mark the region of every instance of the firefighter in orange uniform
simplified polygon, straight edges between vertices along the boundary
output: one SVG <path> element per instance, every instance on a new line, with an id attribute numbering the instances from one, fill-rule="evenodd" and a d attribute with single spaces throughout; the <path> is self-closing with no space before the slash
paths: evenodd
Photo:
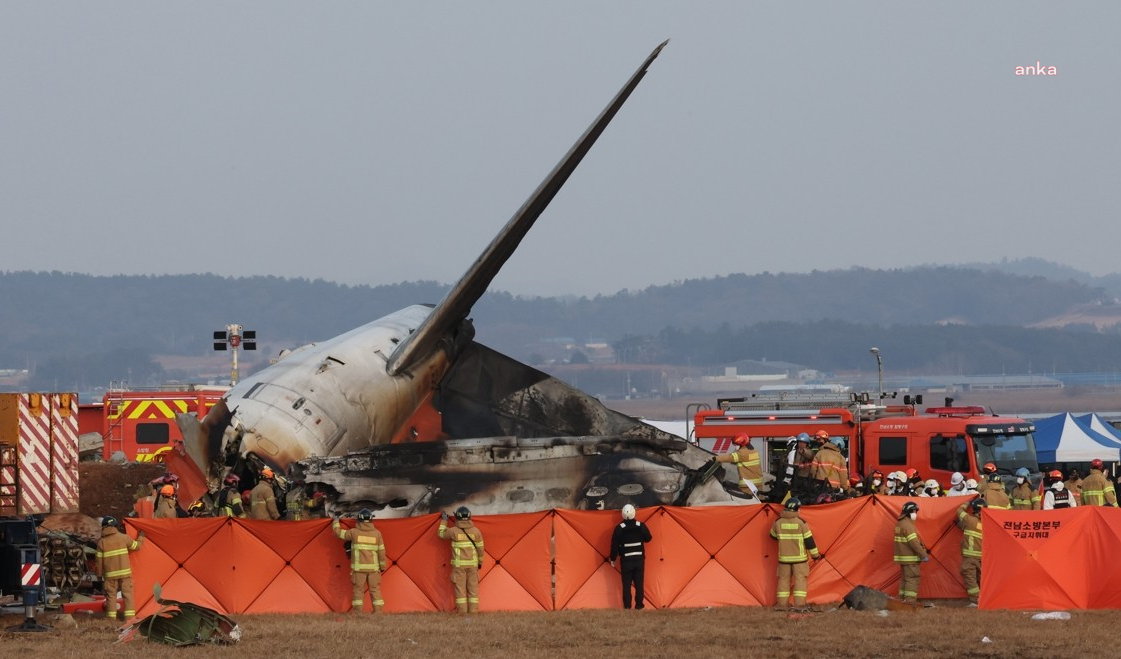
<path id="1" fill-rule="evenodd" d="M 915 523 L 919 509 L 918 504 L 909 500 L 903 506 L 894 531 L 894 562 L 901 567 L 901 580 L 899 595 L 904 602 L 917 602 L 921 575 L 920 563 L 929 560 L 928 552 L 918 535 Z"/>
<path id="2" fill-rule="evenodd" d="M 793 581 L 793 606 L 797 609 L 805 608 L 806 603 L 810 556 L 815 561 L 822 558 L 808 525 L 798 516 L 802 501 L 793 497 L 787 500 L 783 511 L 770 529 L 770 536 L 778 541 L 778 565 L 775 608 L 782 610 L 787 608 L 791 594 L 791 581 Z"/>
<path id="3" fill-rule="evenodd" d="M 736 451 L 716 457 L 719 463 L 732 463 L 736 465 L 739 478 L 738 484 L 742 492 L 756 497 L 763 482 L 763 475 L 759 452 L 753 448 L 749 435 L 740 432 L 733 440 L 733 444 L 738 447 Z"/>
<path id="4" fill-rule="evenodd" d="M 173 519 L 178 517 L 178 507 L 175 487 L 170 484 L 165 484 L 160 487 L 158 496 L 153 513 L 153 518 Z"/>
<path id="5" fill-rule="evenodd" d="M 474 613 L 478 611 L 479 603 L 478 585 L 479 581 L 479 571 L 483 565 L 484 545 L 483 536 L 471 521 L 471 514 L 468 508 L 461 506 L 455 512 L 455 523 L 453 527 L 448 528 L 448 516 L 446 512 L 441 513 L 441 520 L 438 530 L 438 537 L 447 540 L 451 543 L 451 579 L 454 588 L 456 609 L 460 613 Z"/>
<path id="6" fill-rule="evenodd" d="M 116 518 L 107 516 L 102 519 L 101 538 L 97 544 L 96 553 L 96 572 L 103 578 L 106 597 L 106 617 L 111 620 L 117 619 L 117 592 L 120 591 L 123 601 L 123 618 L 126 623 L 135 617 L 135 609 L 132 577 L 129 553 L 139 550 L 143 543 L 144 533 L 140 532 L 135 540 L 118 530 Z"/>
<path id="7" fill-rule="evenodd" d="M 352 613 L 362 612 L 364 591 L 368 588 L 374 613 L 382 612 L 384 604 L 380 587 L 381 575 L 387 568 L 386 552 L 382 534 L 373 524 L 373 513 L 368 509 L 363 509 L 358 512 L 356 526 L 347 530 L 343 530 L 337 516 L 331 524 L 334 532 L 342 540 L 351 543 Z"/>
<path id="8" fill-rule="evenodd" d="M 275 498 L 273 486 L 274 474 L 271 468 L 265 467 L 261 472 L 259 481 L 251 492 L 250 497 L 251 504 L 249 513 L 250 519 L 261 520 L 275 520 L 280 517 Z"/>

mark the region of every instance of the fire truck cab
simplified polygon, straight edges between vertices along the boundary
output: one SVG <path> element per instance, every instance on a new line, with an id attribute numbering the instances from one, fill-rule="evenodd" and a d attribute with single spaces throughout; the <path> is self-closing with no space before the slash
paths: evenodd
<path id="1" fill-rule="evenodd" d="M 953 406 L 950 400 L 945 406 L 916 410 L 922 399 L 906 397 L 904 406 L 871 404 L 869 394 L 850 394 L 846 397 L 809 394 L 758 394 L 752 397 L 718 400 L 718 409 L 701 409 L 693 417 L 693 436 L 700 446 L 721 455 L 732 449 L 731 439 L 741 432 L 750 435 L 768 472 L 781 479 L 786 472 L 790 440 L 803 432 L 811 435 L 825 429 L 832 438 L 843 438 L 850 474 L 868 475 L 876 469 L 886 474 L 915 467 L 925 480 L 933 478 L 946 488 L 953 472 L 960 472 L 967 478 L 981 479 L 981 467 L 990 461 L 996 465 L 999 473 L 1010 477 L 1019 467 L 1027 467 L 1037 481 L 1039 471 L 1034 442 L 1034 425 L 1019 418 L 995 416 L 978 406 Z"/>
<path id="2" fill-rule="evenodd" d="M 220 400 L 228 388 L 202 388 L 189 385 L 179 390 L 110 390 L 104 395 L 102 411 L 103 460 L 109 460 L 114 453 L 122 453 L 129 462 L 163 461 L 163 455 L 183 439 L 176 422 L 176 414 L 192 412 L 203 418 L 211 407 Z"/>

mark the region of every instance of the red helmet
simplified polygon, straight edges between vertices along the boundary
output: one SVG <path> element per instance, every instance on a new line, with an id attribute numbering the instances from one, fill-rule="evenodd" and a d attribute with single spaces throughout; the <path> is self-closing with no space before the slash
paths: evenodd
<path id="1" fill-rule="evenodd" d="M 858 475 L 854 474 L 849 477 L 848 481 L 850 486 L 854 487 L 859 484 L 863 482 L 863 479 Z"/>
<path id="2" fill-rule="evenodd" d="M 908 468 L 905 472 L 907 479 L 910 480 L 915 478 L 918 476 L 918 472 L 916 468 Z"/>
<path id="3" fill-rule="evenodd" d="M 740 433 L 733 438 L 733 443 L 738 446 L 748 446 L 750 443 L 750 437 L 745 433 Z"/>
<path id="4" fill-rule="evenodd" d="M 223 481 L 226 485 L 230 485 L 235 486 L 239 483 L 239 476 L 235 474 L 231 473 L 226 475 Z"/>
<path id="5" fill-rule="evenodd" d="M 872 472 L 871 477 L 874 478 L 879 478 L 882 480 L 884 476 L 883 472 L 877 469 Z"/>
<path id="6" fill-rule="evenodd" d="M 1091 461 L 1090 465 L 1092 469 L 1096 469 L 1101 470 L 1103 467 L 1103 460 L 1095 458 Z"/>
<path id="7" fill-rule="evenodd" d="M 1061 471 L 1057 470 L 1052 470 L 1048 475 L 1051 479 L 1058 480 L 1062 480 L 1063 478 Z"/>
<path id="8" fill-rule="evenodd" d="M 160 489 L 160 494 L 163 496 L 174 496 L 175 492 L 174 486 L 169 484 L 165 484 Z"/>
<path id="9" fill-rule="evenodd" d="M 828 431 L 820 430 L 815 433 L 814 438 L 820 441 L 827 441 L 830 439 L 830 435 Z"/>
<path id="10" fill-rule="evenodd" d="M 983 473 L 988 474 L 997 473 L 997 466 L 993 463 L 989 462 L 984 464 L 983 469 Z"/>

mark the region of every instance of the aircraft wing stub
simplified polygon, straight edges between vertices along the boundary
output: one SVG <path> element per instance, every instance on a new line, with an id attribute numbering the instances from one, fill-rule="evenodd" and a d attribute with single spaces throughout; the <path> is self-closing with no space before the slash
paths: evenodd
<path id="1" fill-rule="evenodd" d="M 649 66 L 667 44 L 668 40 L 658 45 L 613 99 L 491 242 L 483 253 L 453 287 L 420 326 L 397 346 L 387 363 L 386 370 L 389 375 L 396 376 L 430 355 L 439 347 L 440 340 L 468 316 L 474 304 L 481 296 L 532 226 L 567 180 L 645 75 Z"/>

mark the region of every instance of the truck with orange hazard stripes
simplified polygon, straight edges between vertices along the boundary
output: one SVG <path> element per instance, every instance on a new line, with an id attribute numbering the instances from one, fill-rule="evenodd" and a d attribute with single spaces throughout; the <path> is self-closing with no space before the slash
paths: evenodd
<path id="1" fill-rule="evenodd" d="M 950 398 L 944 406 L 919 409 L 923 398 L 905 396 L 903 405 L 874 404 L 871 394 L 797 393 L 760 393 L 749 397 L 720 399 L 715 410 L 702 406 L 693 417 L 692 439 L 702 447 L 720 455 L 734 450 L 733 437 L 746 432 L 780 487 L 788 484 L 788 457 L 794 439 L 802 433 L 812 436 L 824 430 L 847 458 L 848 473 L 867 478 L 875 469 L 885 474 L 915 468 L 923 479 L 934 479 L 946 488 L 954 471 L 980 482 L 982 465 L 992 462 L 1007 481 L 1018 468 L 1025 467 L 1033 474 L 1033 483 L 1040 478 L 1034 439 L 1034 424 L 1019 418 L 994 415 L 981 406 L 954 406 Z"/>
<path id="2" fill-rule="evenodd" d="M 176 422 L 176 414 L 194 412 L 201 419 L 229 388 L 187 385 L 173 390 L 132 390 L 112 389 L 105 393 L 101 406 L 100 431 L 103 440 L 102 458 L 107 461 L 116 453 L 122 453 L 126 460 L 139 462 L 162 461 L 164 454 L 183 439 Z"/>

